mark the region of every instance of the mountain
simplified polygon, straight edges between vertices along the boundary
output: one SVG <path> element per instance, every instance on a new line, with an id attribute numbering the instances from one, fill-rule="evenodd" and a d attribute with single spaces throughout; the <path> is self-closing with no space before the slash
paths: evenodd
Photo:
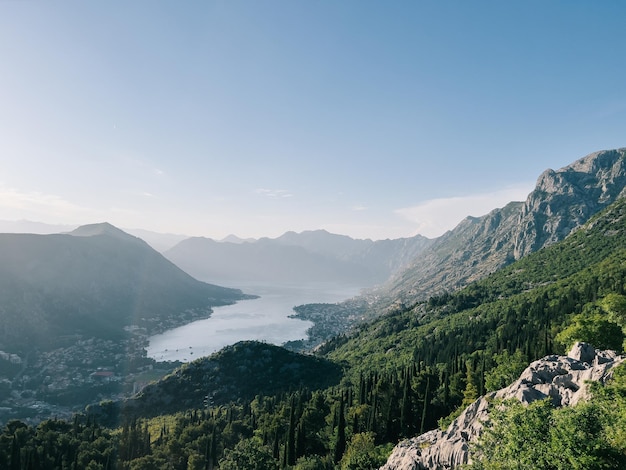
<path id="1" fill-rule="evenodd" d="M 364 267 L 375 274 L 379 282 L 386 280 L 391 275 L 405 267 L 434 241 L 420 235 L 408 238 L 378 240 L 374 241 L 367 239 L 356 239 L 343 235 L 332 234 L 324 230 L 297 232 L 287 232 L 273 241 L 277 243 L 294 246 L 299 246 L 311 252 L 318 253 L 354 263 Z"/>
<path id="2" fill-rule="evenodd" d="M 298 233 L 288 232 L 275 239 L 244 240 L 229 238 L 225 241 L 218 242 L 207 238 L 196 237 L 185 240 L 164 253 L 167 258 L 197 278 L 211 280 L 293 282 L 340 282 L 370 286 L 384 281 L 394 272 L 404 266 L 432 241 L 422 236 L 403 239 L 378 241 L 366 240 L 356 240 L 346 236 L 332 234 L 323 230 Z"/>
<path id="3" fill-rule="evenodd" d="M 481 397 L 470 405 L 444 430 L 433 430 L 411 439 L 400 442 L 396 447 L 381 470 L 434 470 L 458 468 L 471 462 L 470 447 L 476 443 L 489 422 L 489 410 L 495 400 L 515 399 L 526 405 L 538 400 L 549 399 L 555 407 L 574 406 L 589 397 L 590 382 L 604 384 L 613 375 L 614 369 L 626 360 L 626 356 L 619 356 L 613 351 L 600 351 L 585 343 L 577 343 L 566 356 L 550 355 L 534 362 L 527 367 L 516 381 L 504 388 Z"/>
<path id="4" fill-rule="evenodd" d="M 554 352 L 559 348 L 554 336 L 570 322 L 573 315 L 596 311 L 595 301 L 613 292 L 623 295 L 626 291 L 626 198 L 622 197 L 561 241 L 529 255 L 494 273 L 455 292 L 432 297 L 427 301 L 393 310 L 356 329 L 353 334 L 328 341 L 318 352 L 328 358 L 349 365 L 349 372 L 353 377 L 369 369 L 398 368 L 413 360 L 455 371 L 471 357 L 474 365 L 478 355 L 484 357 L 488 368 L 493 355 L 506 349 L 510 352 L 520 349 L 531 360 Z"/>
<path id="5" fill-rule="evenodd" d="M 298 246 L 303 248 L 310 252 L 322 254 L 340 259 L 348 260 L 362 252 L 375 243 L 372 240 L 354 239 L 348 236 L 333 234 L 325 230 L 314 230 L 312 231 L 305 231 L 298 233 L 291 231 L 285 233 L 274 240 L 275 243 L 288 246 Z"/>
<path id="6" fill-rule="evenodd" d="M 124 326 L 137 325 L 153 332 L 184 323 L 193 317 L 209 315 L 211 306 L 227 304 L 246 297 L 240 291 L 207 284 L 196 280 L 171 263 L 141 240 L 106 223 L 83 226 L 67 234 L 36 235 L 32 234 L 0 234 L 0 297 L 3 301 L 0 307 L 0 349 L 7 350 L 50 344 L 62 337 L 78 335 L 112 338 L 124 335 Z"/>
<path id="7" fill-rule="evenodd" d="M 244 239 L 232 234 L 230 234 L 219 241 L 223 242 L 236 243 L 240 243 L 255 242 L 256 240 L 257 239 L 249 238 Z"/>
<path id="8" fill-rule="evenodd" d="M 512 202 L 481 217 L 468 217 L 452 230 L 436 239 L 413 259 L 409 266 L 399 272 L 374 294 L 382 299 L 375 304 L 375 308 L 401 303 L 410 304 L 438 293 L 455 290 L 487 275 L 530 253 L 561 240 L 599 211 L 625 193 L 626 179 L 626 148 L 592 153 L 559 170 L 546 170 L 538 179 L 535 189 L 530 193 L 525 202 Z"/>
<path id="9" fill-rule="evenodd" d="M 342 368 L 337 364 L 315 356 L 298 354 L 277 346 L 254 341 L 241 341 L 207 357 L 198 359 L 182 366 L 164 378 L 147 386 L 135 396 L 115 405 L 112 419 L 119 412 L 135 416 L 151 416 L 158 413 L 182 411 L 191 408 L 201 408 L 208 395 L 213 405 L 218 406 L 243 400 L 250 400 L 259 395 L 270 396 L 300 389 L 317 390 L 338 384 L 342 375 Z M 111 411 L 93 405 L 89 407 L 90 413 L 99 414 Z"/>
<path id="10" fill-rule="evenodd" d="M 25 220 L 13 221 L 0 220 L 0 233 L 19 233 L 42 234 L 47 234 L 68 233 L 78 227 L 75 225 L 69 225 L 49 224 Z M 125 229 L 126 232 L 141 238 L 157 251 L 162 252 L 172 247 L 179 242 L 189 237 L 184 235 L 165 233 L 161 233 L 140 229 Z"/>

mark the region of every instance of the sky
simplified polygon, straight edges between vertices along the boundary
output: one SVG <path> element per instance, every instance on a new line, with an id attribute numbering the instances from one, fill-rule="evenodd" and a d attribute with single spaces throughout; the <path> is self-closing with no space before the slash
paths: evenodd
<path id="1" fill-rule="evenodd" d="M 1 0 L 0 5 L 0 220 L 24 220 L 76 225 L 108 221 L 116 226 L 221 239 L 231 233 L 241 237 L 275 237 L 287 232 L 321 229 L 358 238 L 384 239 L 422 235 L 436 238 L 468 216 L 480 216 L 513 200 L 524 200 L 543 170 L 560 168 L 594 151 L 626 146 L 626 2 L 616 1 L 379 1 L 357 0 L 327 1 L 212 1 L 110 0 L 106 2 Z"/>

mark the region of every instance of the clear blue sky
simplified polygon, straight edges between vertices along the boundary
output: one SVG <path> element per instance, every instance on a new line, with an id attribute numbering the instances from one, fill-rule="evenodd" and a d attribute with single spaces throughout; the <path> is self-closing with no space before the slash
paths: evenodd
<path id="1" fill-rule="evenodd" d="M 468 215 L 478 216 L 513 199 L 523 200 L 545 168 L 557 169 L 593 151 L 626 146 L 626 2 L 616 1 L 287 1 L 112 1 L 0 1 L 0 219 L 79 224 L 108 221 L 118 226 L 220 238 L 232 232 L 243 237 L 277 236 L 288 230 L 324 229 L 361 238 L 393 238 L 421 233 L 435 237 Z"/>

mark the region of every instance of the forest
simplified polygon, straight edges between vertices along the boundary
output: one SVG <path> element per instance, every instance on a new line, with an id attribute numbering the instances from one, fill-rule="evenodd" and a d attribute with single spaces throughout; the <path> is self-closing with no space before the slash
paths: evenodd
<path id="1" fill-rule="evenodd" d="M 76 415 L 72 421 L 47 420 L 34 427 L 12 420 L 0 434 L 0 459 L 10 470 L 27 469 L 368 469 L 381 466 L 397 441 L 449 423 L 462 409 L 484 393 L 508 385 L 532 361 L 549 354 L 563 354 L 575 340 L 589 341 L 597 347 L 623 351 L 626 326 L 626 202 L 619 200 L 561 242 L 530 255 L 458 291 L 441 293 L 415 305 L 404 306 L 359 327 L 352 335 L 335 337 L 315 353 L 341 367 L 341 379 L 319 389 L 286 382 L 281 390 L 216 405 L 208 398 L 196 407 L 162 414 L 120 410 L 117 422 L 104 421 L 87 412 Z M 519 454 L 522 468 L 624 468 L 626 450 L 626 375 L 623 366 L 612 382 L 593 387 L 592 400 L 570 409 L 555 409 L 542 401 L 526 408 L 509 403 L 493 414 L 493 423 L 477 446 L 473 469 L 512 468 L 511 461 Z M 497 445 L 505 438 L 507 446 Z"/>

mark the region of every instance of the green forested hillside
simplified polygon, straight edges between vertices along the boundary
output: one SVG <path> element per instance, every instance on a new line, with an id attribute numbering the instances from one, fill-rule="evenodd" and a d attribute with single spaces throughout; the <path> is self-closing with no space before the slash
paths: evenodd
<path id="1" fill-rule="evenodd" d="M 92 417 L 77 418 L 77 423 L 43 422 L 37 429 L 11 422 L 0 437 L 0 458 L 15 466 L 8 468 L 199 469 L 260 469 L 283 468 L 306 469 L 364 469 L 380 467 L 395 442 L 445 423 L 446 418 L 487 390 L 497 389 L 514 380 L 529 362 L 547 354 L 562 352 L 571 339 L 609 338 L 613 346 L 621 349 L 626 321 L 626 296 L 626 201 L 619 200 L 559 244 L 541 250 L 460 291 L 443 294 L 416 305 L 401 308 L 361 327 L 353 336 L 336 338 L 318 352 L 341 367 L 344 378 L 313 392 L 305 382 L 296 390 L 288 378 L 279 383 L 280 371 L 302 361 L 280 355 L 281 366 L 242 370 L 243 382 L 254 389 L 259 378 L 273 385 L 253 398 L 239 393 L 237 402 L 200 403 L 176 414 L 158 415 L 169 407 L 156 403 L 148 418 L 126 414 L 119 430 L 107 430 Z M 189 366 L 154 388 L 155 396 L 165 389 L 170 400 L 198 402 L 208 383 L 196 382 Z M 211 373 L 211 381 L 224 384 L 244 363 L 228 352 L 228 371 Z M 622 440 L 613 445 L 607 468 L 617 468 L 625 454 Z M 626 415 L 623 401 L 613 400 L 616 416 Z M 571 415 L 564 416 L 564 429 L 571 429 Z M 622 381 L 617 388 L 606 393 L 623 393 Z M 328 374 L 323 366 L 316 373 Z M 247 352 L 263 350 L 250 346 Z M 327 370 L 340 371 L 336 364 Z"/>
<path id="2" fill-rule="evenodd" d="M 216 406 L 227 405 L 232 402 L 244 402 L 252 400 L 258 395 L 276 395 L 304 388 L 312 390 L 322 389 L 338 384 L 343 374 L 342 369 L 337 363 L 309 355 L 297 354 L 277 346 L 253 341 L 243 341 L 227 347 L 206 358 L 201 358 L 184 365 L 157 382 L 146 386 L 136 397 L 116 403 L 110 402 L 88 406 L 89 414 L 96 417 L 100 423 L 115 424 L 120 419 L 153 416 L 165 413 L 171 413 L 210 404 Z"/>
<path id="3" fill-rule="evenodd" d="M 468 359 L 479 373 L 491 367 L 493 354 L 519 350 L 530 360 L 555 352 L 562 352 L 565 345 L 555 344 L 555 336 L 576 313 L 609 293 L 623 294 L 626 275 L 626 201 L 619 200 L 561 243 L 543 249 L 459 291 L 431 298 L 426 302 L 395 311 L 363 327 L 351 338 L 338 337 L 323 348 L 324 355 L 335 360 L 349 363 L 353 378 L 366 369 L 393 370 L 413 362 L 421 362 L 450 372 L 465 368 Z"/>

